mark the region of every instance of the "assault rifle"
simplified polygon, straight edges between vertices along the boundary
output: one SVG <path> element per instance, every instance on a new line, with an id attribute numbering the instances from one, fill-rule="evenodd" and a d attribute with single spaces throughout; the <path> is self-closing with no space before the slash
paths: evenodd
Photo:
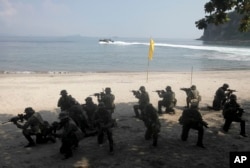
<path id="1" fill-rule="evenodd" d="M 192 89 L 190 88 L 180 88 L 180 90 L 182 90 L 186 92 L 188 92 Z"/>
<path id="2" fill-rule="evenodd" d="M 158 94 L 161 93 L 166 92 L 163 90 L 156 90 L 152 92 L 157 92 Z"/>
<path id="3" fill-rule="evenodd" d="M 133 95 L 137 95 L 141 92 L 138 90 L 131 90 L 132 93 L 133 91 Z"/>
<path id="4" fill-rule="evenodd" d="M 225 90 L 227 91 L 226 94 L 226 98 L 223 103 L 228 102 L 230 98 L 230 97 L 233 93 L 234 92 L 238 92 L 235 90 L 229 89 Z"/>
<path id="5" fill-rule="evenodd" d="M 104 91 L 103 92 L 95 93 L 92 95 L 89 96 L 96 96 L 99 102 L 105 94 Z"/>
<path id="6" fill-rule="evenodd" d="M 105 94 L 103 93 L 105 92 L 101 92 L 99 93 L 95 93 L 92 95 L 89 96 L 94 96 L 99 97 Z"/>
<path id="7" fill-rule="evenodd" d="M 181 88 L 179 89 L 186 92 L 186 95 L 188 95 L 191 90 L 191 88 Z"/>
<path id="8" fill-rule="evenodd" d="M 23 114 L 18 114 L 18 115 L 11 118 L 7 121 L 6 121 L 1 124 L 5 124 L 9 122 L 15 123 L 19 122 L 17 121 L 23 122 L 24 118 L 25 120 L 25 115 Z"/>
<path id="9" fill-rule="evenodd" d="M 238 92 L 235 90 L 229 89 L 225 90 L 228 92 L 226 94 L 229 99 L 230 95 L 234 92 Z"/>
<path id="10" fill-rule="evenodd" d="M 238 92 L 236 90 L 228 89 L 226 91 L 233 93 L 234 92 Z"/>

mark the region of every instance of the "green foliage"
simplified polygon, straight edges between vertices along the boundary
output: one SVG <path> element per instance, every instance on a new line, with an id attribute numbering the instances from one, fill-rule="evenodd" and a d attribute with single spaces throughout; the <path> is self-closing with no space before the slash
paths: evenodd
<path id="1" fill-rule="evenodd" d="M 213 24 L 218 25 L 226 23 L 230 20 L 229 18 L 229 14 L 227 13 L 234 11 L 239 14 L 241 15 L 241 16 L 238 29 L 240 32 L 248 32 L 250 29 L 250 0 L 211 0 L 205 4 L 204 7 L 205 12 L 209 14 L 205 16 L 205 17 L 195 22 L 197 28 L 200 29 L 206 29 L 208 25 L 209 24 Z"/>

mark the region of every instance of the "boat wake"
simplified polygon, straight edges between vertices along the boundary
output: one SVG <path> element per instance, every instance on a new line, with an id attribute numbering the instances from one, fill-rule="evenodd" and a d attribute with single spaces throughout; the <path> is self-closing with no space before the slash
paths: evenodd
<path id="1" fill-rule="evenodd" d="M 202 45 L 185 45 L 177 44 L 163 43 L 159 43 L 155 42 L 155 47 L 168 47 L 173 48 L 188 49 L 192 50 L 209 51 L 221 53 L 223 53 L 223 55 L 227 55 L 230 57 L 222 57 L 218 59 L 238 60 L 240 61 L 245 60 L 250 61 L 250 48 L 242 47 L 223 46 Z M 138 45 L 142 45 L 149 46 L 149 43 L 137 42 L 131 42 L 119 41 L 115 41 L 111 44 L 113 45 L 117 45 L 117 46 L 121 45 L 125 46 Z M 217 59 L 219 58 L 215 58 L 214 59 Z M 211 58 L 209 59 L 213 59 L 213 58 Z"/>

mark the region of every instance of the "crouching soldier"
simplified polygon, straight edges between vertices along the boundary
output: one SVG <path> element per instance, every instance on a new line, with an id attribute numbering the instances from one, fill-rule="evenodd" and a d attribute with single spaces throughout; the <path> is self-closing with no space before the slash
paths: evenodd
<path id="1" fill-rule="evenodd" d="M 169 86 L 167 86 L 166 89 L 166 91 L 157 92 L 160 98 L 163 98 L 163 100 L 158 101 L 158 113 L 161 114 L 162 114 L 162 106 L 166 107 L 165 111 L 167 112 L 165 113 L 170 113 L 174 114 L 175 112 L 174 108 L 176 105 L 177 101 L 175 97 L 175 93 L 173 92 L 171 87 Z"/>
<path id="2" fill-rule="evenodd" d="M 65 155 L 63 159 L 67 159 L 73 156 L 72 149 L 73 148 L 78 146 L 79 141 L 83 138 L 83 134 L 80 128 L 76 126 L 75 122 L 72 120 L 66 112 L 61 112 L 59 115 L 59 119 L 60 121 L 58 129 L 63 128 L 62 134 L 56 135 L 61 138 L 62 144 L 60 148 L 60 153 Z"/>
<path id="3" fill-rule="evenodd" d="M 244 111 L 237 102 L 237 98 L 236 95 L 232 94 L 230 97 L 230 101 L 225 104 L 223 111 L 223 115 L 225 119 L 225 123 L 224 124 L 223 129 L 225 132 L 229 132 L 228 131 L 232 122 L 239 122 L 240 124 L 240 135 L 244 137 L 247 137 L 245 130 L 245 120 L 242 119 L 242 115 L 244 112 Z"/>
<path id="4" fill-rule="evenodd" d="M 196 101 L 191 101 L 191 106 L 189 109 L 185 109 L 182 114 L 182 115 L 179 120 L 180 124 L 183 125 L 182 130 L 181 138 L 184 142 L 185 141 L 188 139 L 189 130 L 192 129 L 198 130 L 198 137 L 197 144 L 196 144 L 198 147 L 205 148 L 203 144 L 203 139 L 204 131 L 203 126 L 207 127 L 207 123 L 204 121 L 203 120 L 201 115 L 199 111 L 198 110 L 197 105 L 198 107 L 198 102 Z"/>
<path id="5" fill-rule="evenodd" d="M 153 138 L 153 143 L 152 145 L 156 147 L 157 145 L 158 137 L 158 133 L 159 135 L 161 125 L 158 117 L 157 110 L 151 105 L 153 104 L 148 104 L 145 109 L 145 114 L 144 123 L 146 127 L 145 138 L 147 140 L 151 140 L 149 139 Z"/>
<path id="6" fill-rule="evenodd" d="M 228 92 L 227 91 L 229 87 L 229 85 L 225 83 L 224 85 L 223 83 L 223 86 L 218 88 L 215 94 L 213 102 L 213 109 L 217 111 L 221 110 L 223 107 L 227 99 Z"/>
<path id="7" fill-rule="evenodd" d="M 24 114 L 25 112 L 24 119 L 27 121 L 23 124 L 16 122 L 13 123 L 19 128 L 23 130 L 22 132 L 24 136 L 28 141 L 29 143 L 24 147 L 31 147 L 36 145 L 36 143 L 43 143 L 42 135 L 41 133 L 41 129 L 43 126 L 44 121 L 43 120 L 40 114 L 34 111 L 31 107 L 27 107 L 26 109 L 25 107 Z M 36 142 L 32 139 L 31 135 L 35 135 L 36 137 Z"/>

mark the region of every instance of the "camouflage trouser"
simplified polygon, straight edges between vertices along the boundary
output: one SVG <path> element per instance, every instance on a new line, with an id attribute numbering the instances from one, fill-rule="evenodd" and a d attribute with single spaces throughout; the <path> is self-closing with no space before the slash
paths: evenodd
<path id="1" fill-rule="evenodd" d="M 144 116 L 145 116 L 144 112 L 145 110 L 145 106 L 141 105 L 135 105 L 133 106 L 135 114 L 137 118 L 141 118 L 143 121 Z"/>
<path id="2" fill-rule="evenodd" d="M 229 129 L 232 122 L 239 122 L 240 124 L 240 134 L 245 134 L 245 121 L 243 120 L 239 117 L 231 118 L 229 117 L 225 119 L 225 124 L 224 122 L 223 130 L 227 132 Z"/>
<path id="3" fill-rule="evenodd" d="M 185 141 L 188 139 L 189 130 L 192 129 L 198 130 L 198 137 L 197 144 L 203 144 L 203 138 L 204 130 L 202 125 L 198 123 L 192 123 L 192 122 L 188 124 L 184 124 L 183 127 L 181 137 L 182 140 Z"/>
<path id="4" fill-rule="evenodd" d="M 174 112 L 174 109 L 173 109 L 175 106 L 175 102 L 168 102 L 161 100 L 159 101 L 158 102 L 158 113 L 160 113 L 161 115 L 162 111 L 162 107 L 165 107 L 167 109 L 164 111 L 169 112 Z"/>
<path id="5" fill-rule="evenodd" d="M 29 143 L 34 144 L 35 143 L 32 137 L 31 136 L 35 135 L 36 137 L 36 142 L 37 144 L 42 143 L 42 135 L 39 133 L 32 131 L 34 130 L 28 129 L 24 129 L 22 132 L 24 136 L 29 142 Z"/>
<path id="6" fill-rule="evenodd" d="M 159 134 L 160 130 L 152 127 L 147 127 L 145 134 L 145 140 L 151 140 L 149 139 L 153 138 L 153 146 L 157 146 L 158 136 L 158 132 Z"/>
<path id="7" fill-rule="evenodd" d="M 62 144 L 60 148 L 60 153 L 65 155 L 65 157 L 71 157 L 73 153 L 72 152 L 72 147 L 76 147 L 78 146 L 78 142 L 77 138 L 73 133 L 71 136 L 66 138 L 62 138 Z"/>
<path id="8" fill-rule="evenodd" d="M 216 110 L 221 110 L 224 105 L 225 101 L 226 100 L 220 99 L 215 97 L 213 101 L 213 109 Z"/>
<path id="9" fill-rule="evenodd" d="M 106 133 L 108 138 L 109 144 L 109 149 L 111 153 L 113 150 L 113 136 L 112 129 L 110 128 L 103 129 L 99 128 L 98 132 L 97 141 L 98 139 L 98 144 L 103 144 L 104 140 L 104 134 Z"/>

